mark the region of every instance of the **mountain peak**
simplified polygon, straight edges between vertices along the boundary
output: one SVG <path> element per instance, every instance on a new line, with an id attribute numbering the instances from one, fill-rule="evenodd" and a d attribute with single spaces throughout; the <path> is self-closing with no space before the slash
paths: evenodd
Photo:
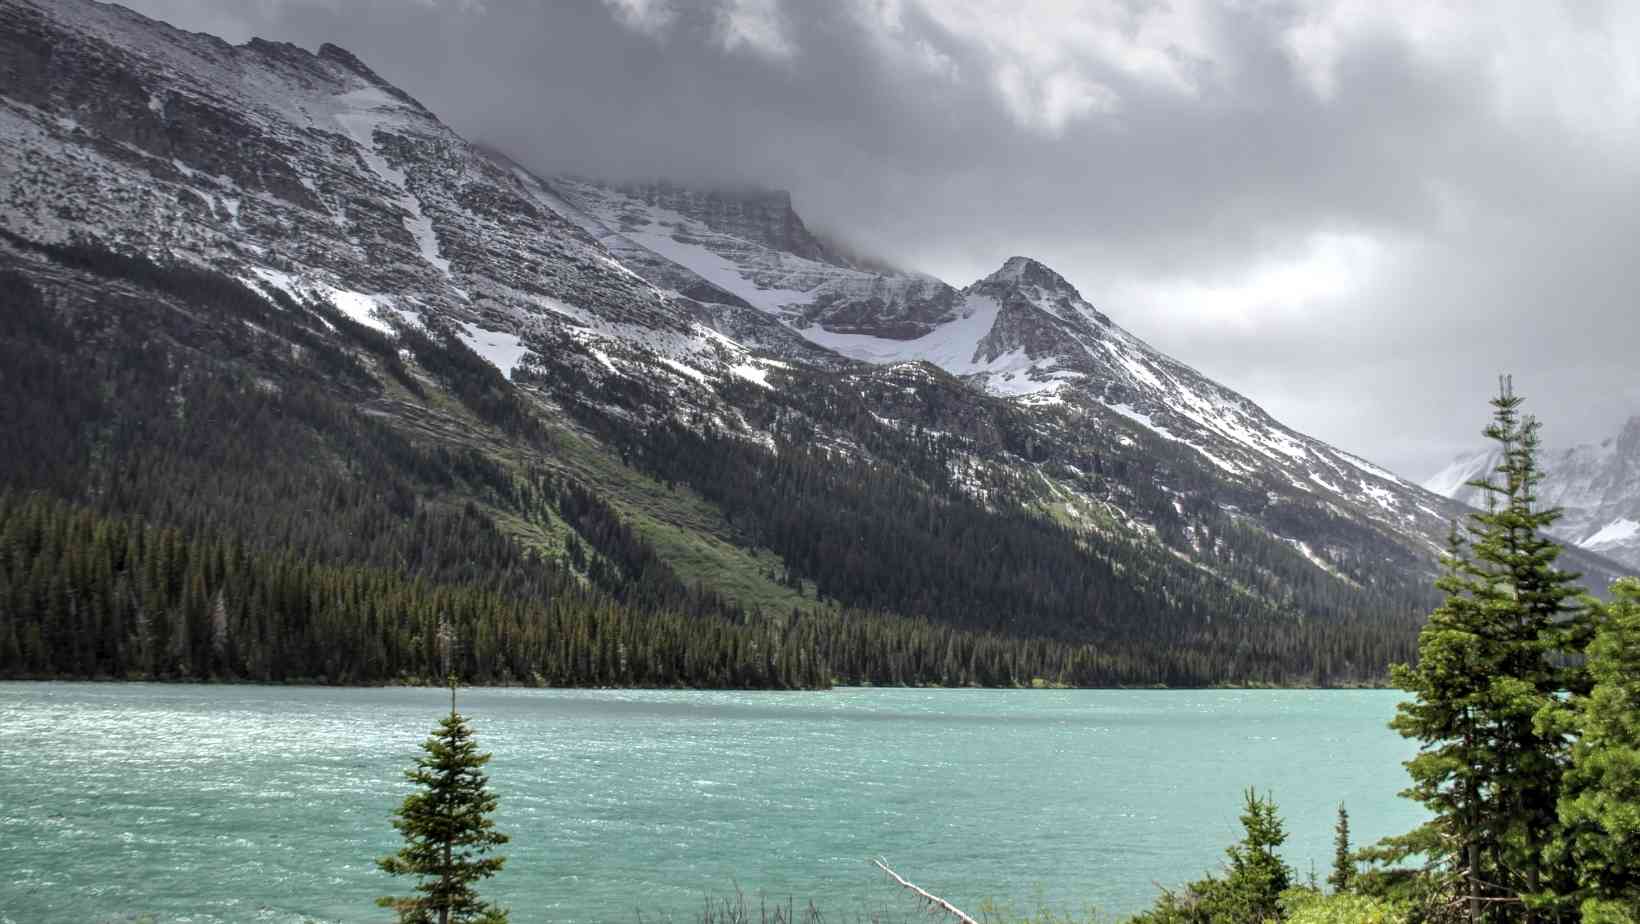
<path id="1" fill-rule="evenodd" d="M 1051 290 L 1077 294 L 1075 288 L 1059 274 L 1042 263 L 1032 258 L 1021 256 L 1014 256 L 1007 259 L 1000 269 L 980 281 L 980 285 L 1001 285 L 1008 286 L 1029 285 Z"/>
<path id="2" fill-rule="evenodd" d="M 320 45 L 316 53 L 319 58 L 333 61 L 346 67 L 374 82 L 379 82 L 380 78 L 353 53 L 332 43 L 327 42 Z"/>
<path id="3" fill-rule="evenodd" d="M 430 116 L 431 112 L 408 93 L 383 78 L 351 52 L 331 43 L 325 43 L 320 45 L 316 53 L 317 58 L 337 64 L 402 102 Z M 285 43 L 268 43 L 256 40 L 265 46 Z"/>
<path id="4" fill-rule="evenodd" d="M 1640 414 L 1630 417 L 1619 432 L 1616 445 L 1617 451 L 1627 457 L 1640 456 Z"/>

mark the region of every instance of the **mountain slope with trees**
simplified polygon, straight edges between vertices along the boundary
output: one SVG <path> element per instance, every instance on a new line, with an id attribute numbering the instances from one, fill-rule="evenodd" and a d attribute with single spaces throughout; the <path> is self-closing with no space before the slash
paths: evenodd
<path id="1" fill-rule="evenodd" d="M 108 591 L 136 577 L 35 544 L 8 566 L 4 636 L 19 639 L 7 674 L 304 677 L 342 682 L 431 676 L 421 652 L 432 611 L 413 596 L 460 595 L 477 678 L 506 682 L 818 686 L 827 683 L 1372 683 L 1411 652 L 1434 565 L 1430 510 L 1400 519 L 1282 469 L 1218 451 L 1095 402 L 1055 404 L 1003 393 L 928 360 L 862 363 L 813 340 L 786 318 L 704 288 L 655 284 L 657 254 L 614 239 L 537 176 L 468 143 L 348 52 L 254 41 L 238 47 L 91 1 L 0 0 L 1 274 L 9 310 L 0 324 L 5 427 L 20 449 L 0 462 L 6 510 L 91 518 L 89 530 L 159 531 L 211 560 L 227 547 L 247 570 L 230 580 L 214 565 L 137 592 Z M 773 218 L 719 196 L 711 220 L 766 247 L 796 247 L 856 281 L 893 273 L 832 252 L 783 212 Z M 1046 310 L 1095 326 L 1088 309 L 1021 264 L 1010 331 L 1028 345 Z M 256 663 L 212 661 L 213 608 L 280 651 Z M 702 651 L 640 663 L 633 647 L 649 631 Z M 279 604 L 256 596 L 285 559 L 308 569 Z M 833 289 L 826 317 L 870 316 L 853 283 Z M 948 323 L 939 281 L 919 276 L 929 325 Z M 114 643 L 162 625 L 188 627 L 142 649 Z M 101 653 L 86 661 L 75 635 L 96 633 Z M 1446 502 L 1408 493 L 1394 508 Z M 1157 353 L 1146 368 L 1185 375 Z M 581 629 L 549 623 L 566 606 Z"/>

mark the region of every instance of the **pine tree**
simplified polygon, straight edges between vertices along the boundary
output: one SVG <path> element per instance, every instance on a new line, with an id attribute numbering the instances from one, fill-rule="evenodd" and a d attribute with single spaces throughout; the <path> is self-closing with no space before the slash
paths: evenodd
<path id="1" fill-rule="evenodd" d="M 455 679 L 450 675 L 451 711 L 422 747 L 426 753 L 405 776 L 420 789 L 407 797 L 395 814 L 394 825 L 406 842 L 396 854 L 378 860 L 379 868 L 391 875 L 417 876 L 414 897 L 381 897 L 376 904 L 396 910 L 400 924 L 504 924 L 508 912 L 481 900 L 473 886 L 478 880 L 491 877 L 503 867 L 504 857 L 488 855 L 510 839 L 495 830 L 491 817 L 499 800 L 487 789 L 488 779 L 482 770 L 492 755 L 479 752 L 471 730 L 455 707 Z"/>
<path id="2" fill-rule="evenodd" d="M 1286 833 L 1272 796 L 1261 797 L 1250 787 L 1244 794 L 1244 805 L 1240 820 L 1244 829 L 1242 841 L 1227 849 L 1229 871 L 1212 905 L 1210 920 L 1240 924 L 1258 924 L 1279 916 L 1279 895 L 1293 885 L 1294 872 L 1276 853 L 1286 839 Z"/>
<path id="3" fill-rule="evenodd" d="M 1261 924 L 1281 918 L 1280 895 L 1294 885 L 1294 872 L 1276 853 L 1287 838 L 1273 798 L 1259 797 L 1254 789 L 1245 790 L 1242 815 L 1243 837 L 1226 851 L 1229 871 L 1223 879 L 1212 876 L 1190 883 L 1178 892 L 1165 890 L 1152 909 L 1131 918 L 1127 924 Z"/>
<path id="4" fill-rule="evenodd" d="M 1333 867 L 1327 881 L 1336 894 L 1350 891 L 1355 872 L 1351 851 L 1349 814 L 1345 805 L 1340 803 L 1337 810 L 1337 819 L 1335 826 Z"/>
<path id="5" fill-rule="evenodd" d="M 1418 667 L 1396 666 L 1392 673 L 1395 685 L 1415 696 L 1400 705 L 1391 726 L 1404 736 L 1418 739 L 1424 744 L 1418 756 L 1406 764 L 1414 784 L 1401 794 L 1428 807 L 1436 817 L 1392 846 L 1401 856 L 1421 854 L 1434 864 L 1461 871 L 1472 923 L 1481 917 L 1482 857 L 1491 853 L 1491 842 L 1483 822 L 1487 764 L 1483 714 L 1490 665 L 1497 659 L 1486 639 L 1483 609 L 1471 594 L 1473 582 L 1463 575 L 1464 541 L 1454 525 L 1436 586 L 1448 595 L 1420 634 Z"/>
<path id="6" fill-rule="evenodd" d="M 1398 843 L 1403 854 L 1417 853 L 1459 875 L 1470 921 L 1526 919 L 1551 906 L 1566 871 L 1546 863 L 1546 851 L 1558 825 L 1556 806 L 1568 739 L 1537 721 L 1565 689 L 1579 685 L 1579 669 L 1565 666 L 1587 639 L 1583 616 L 1571 604 L 1576 576 L 1553 567 L 1560 548 L 1543 533 L 1560 515 L 1557 509 L 1538 509 L 1537 421 L 1519 415 L 1521 401 L 1503 379 L 1486 436 L 1500 445 L 1502 460 L 1490 476 L 1472 483 L 1486 498 L 1484 510 L 1471 515 L 1461 534 L 1455 526 L 1437 586 L 1446 596 L 1420 635 L 1417 667 L 1396 666 L 1394 683 L 1415 698 L 1400 705 L 1391 727 L 1424 745 L 1407 767 L 1414 784 L 1402 794 L 1423 803 L 1436 817 Z"/>
<path id="7" fill-rule="evenodd" d="M 1590 693 L 1569 703 L 1559 714 L 1571 722 L 1579 738 L 1573 746 L 1560 803 L 1560 815 L 1565 824 L 1555 853 L 1575 869 L 1576 898 L 1582 899 L 1582 920 L 1601 924 L 1640 923 L 1640 580 L 1627 579 L 1613 585 L 1610 603 L 1591 603 L 1597 634 L 1587 653 L 1588 670 L 1594 682 Z"/>
<path id="8" fill-rule="evenodd" d="M 210 610 L 211 650 L 212 672 L 219 676 L 227 676 L 232 669 L 231 642 L 225 591 L 219 589 Z"/>

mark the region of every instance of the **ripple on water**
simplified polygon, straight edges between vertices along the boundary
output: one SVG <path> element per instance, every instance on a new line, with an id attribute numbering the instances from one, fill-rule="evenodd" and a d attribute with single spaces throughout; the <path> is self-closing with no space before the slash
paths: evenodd
<path id="1" fill-rule="evenodd" d="M 846 690 L 827 693 L 482 690 L 462 692 L 462 710 L 473 717 L 501 800 L 498 825 L 513 837 L 507 868 L 488 893 L 524 912 L 519 920 L 596 921 L 690 915 L 706 896 L 732 890 L 806 898 L 843 915 L 898 900 L 864 862 L 879 853 L 952 899 L 1043 900 L 1062 910 L 1132 910 L 1153 897 L 1153 882 L 1177 882 L 1215 866 L 1235 830 L 1239 790 L 1250 783 L 1275 790 L 1293 835 L 1290 854 L 1300 867 L 1329 858 L 1332 808 L 1345 799 L 1363 839 L 1406 829 L 1417 816 L 1394 798 L 1406 749 L 1384 729 L 1395 698 L 1382 693 Z M 0 922 L 106 921 L 222 922 L 353 921 L 372 917 L 374 897 L 394 888 L 371 861 L 396 847 L 388 815 L 409 787 L 402 775 L 448 702 L 440 690 L 0 683 L 0 897 Z"/>

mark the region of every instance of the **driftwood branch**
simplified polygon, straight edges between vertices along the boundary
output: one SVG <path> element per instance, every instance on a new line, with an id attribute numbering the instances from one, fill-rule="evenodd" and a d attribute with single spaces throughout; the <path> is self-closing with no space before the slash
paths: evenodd
<path id="1" fill-rule="evenodd" d="M 930 913 L 942 913 L 955 918 L 963 924 L 980 924 L 976 920 L 949 902 L 928 892 L 905 879 L 888 866 L 883 858 L 876 858 L 872 862 L 901 887 L 918 896 L 926 905 Z"/>

